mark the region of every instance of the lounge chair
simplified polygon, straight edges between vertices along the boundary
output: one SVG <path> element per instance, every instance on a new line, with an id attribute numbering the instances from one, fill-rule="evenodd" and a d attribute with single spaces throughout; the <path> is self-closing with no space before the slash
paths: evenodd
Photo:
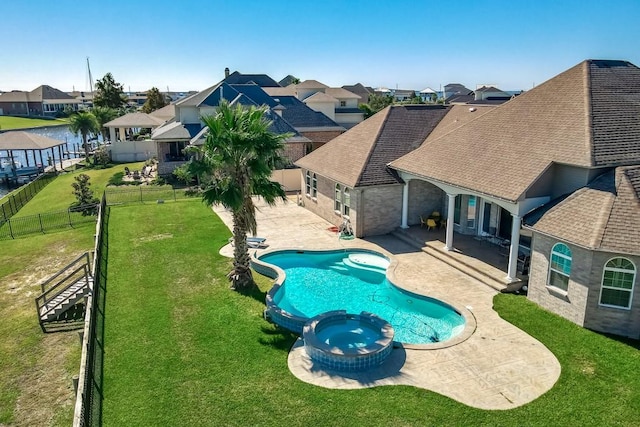
<path id="1" fill-rule="evenodd" d="M 263 248 L 269 245 L 265 244 L 266 238 L 258 237 L 254 237 L 256 236 L 250 237 L 248 236 L 246 239 L 247 245 L 251 248 Z M 231 237 L 229 239 L 229 243 L 233 245 L 234 243 L 234 239 L 235 238 Z"/>

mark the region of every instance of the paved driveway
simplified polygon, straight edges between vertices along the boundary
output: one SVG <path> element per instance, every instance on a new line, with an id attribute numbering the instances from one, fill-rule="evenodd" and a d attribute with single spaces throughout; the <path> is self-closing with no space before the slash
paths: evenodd
<path id="1" fill-rule="evenodd" d="M 434 391 L 470 406 L 483 409 L 510 409 L 530 402 L 549 390 L 560 376 L 561 367 L 554 355 L 541 343 L 499 317 L 491 307 L 496 291 L 420 250 L 390 236 L 381 236 L 364 239 L 341 240 L 328 229 L 332 224 L 290 201 L 270 207 L 257 200 L 258 211 L 258 235 L 266 238 L 270 249 L 302 248 L 307 249 L 364 248 L 376 250 L 388 256 L 393 262 L 389 274 L 395 284 L 417 293 L 437 298 L 471 313 L 476 321 L 476 330 L 464 341 L 446 348 L 430 349 L 397 348 L 393 350 L 391 357 L 380 367 L 363 373 L 348 374 L 320 369 L 309 359 L 299 338 L 290 351 L 288 362 L 291 372 L 302 381 L 328 388 L 350 389 L 388 385 L 410 385 Z M 215 210 L 231 230 L 231 215 L 222 208 L 216 206 Z M 220 252 L 230 255 L 231 251 L 226 247 Z"/>

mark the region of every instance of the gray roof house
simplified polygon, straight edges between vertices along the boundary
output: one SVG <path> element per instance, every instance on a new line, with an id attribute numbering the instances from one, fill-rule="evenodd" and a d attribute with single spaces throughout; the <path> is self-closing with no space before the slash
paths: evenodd
<path id="1" fill-rule="evenodd" d="M 0 95 L 0 115 L 36 115 L 53 116 L 57 113 L 69 109 L 76 111 L 81 101 L 57 89 L 47 85 L 42 85 L 29 92 L 23 91 L 16 91 L 6 92 Z"/>
<path id="2" fill-rule="evenodd" d="M 510 242 L 507 281 L 514 281 L 519 256 L 530 256 L 529 299 L 590 329 L 640 338 L 640 303 L 636 281 L 640 257 L 640 243 L 635 237 L 640 212 L 637 188 L 637 167 L 640 163 L 640 68 L 625 61 L 587 60 L 531 90 L 424 144 L 416 150 L 389 164 L 406 181 L 423 180 L 434 184 L 448 196 L 442 211 L 448 211 L 447 248 L 454 248 L 453 232 L 502 237 Z M 522 218 L 532 234 L 532 242 L 527 254 L 521 254 L 520 238 Z M 473 221 L 463 221 L 470 212 L 474 215 Z"/>

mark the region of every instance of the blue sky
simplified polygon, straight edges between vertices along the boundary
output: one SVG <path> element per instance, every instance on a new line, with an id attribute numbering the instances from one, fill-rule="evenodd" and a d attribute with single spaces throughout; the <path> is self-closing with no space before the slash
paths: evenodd
<path id="1" fill-rule="evenodd" d="M 86 57 L 90 58 L 94 80 L 109 72 L 128 90 L 146 90 L 153 86 L 179 91 L 204 89 L 222 79 L 225 67 L 245 73 L 266 73 L 278 81 L 289 73 L 304 79 L 315 79 L 332 86 L 361 82 L 365 85 L 420 89 L 458 82 L 473 89 L 478 84 L 494 84 L 505 90 L 529 89 L 585 59 L 624 59 L 640 66 L 640 0 L 466 0 L 361 0 L 269 1 L 263 0 L 225 1 L 157 0 L 153 1 L 1 0 L 0 5 L 0 90 L 30 90 L 45 83 L 66 91 L 88 89 Z"/>

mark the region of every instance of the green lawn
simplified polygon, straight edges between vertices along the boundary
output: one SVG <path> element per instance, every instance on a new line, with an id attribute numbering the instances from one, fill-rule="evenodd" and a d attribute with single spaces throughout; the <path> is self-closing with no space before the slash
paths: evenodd
<path id="1" fill-rule="evenodd" d="M 44 334 L 40 328 L 34 300 L 40 292 L 39 284 L 82 253 L 93 248 L 94 228 L 86 227 L 81 229 L 0 242 L 0 425 L 70 425 L 73 414 L 74 396 L 71 379 L 73 375 L 78 375 L 81 350 L 77 332 L 61 332 L 53 334 Z"/>
<path id="2" fill-rule="evenodd" d="M 0 130 L 24 129 L 28 128 L 50 126 L 62 125 L 66 125 L 69 123 L 65 120 L 61 119 L 45 119 L 29 118 L 6 116 L 0 116 Z"/>
<path id="3" fill-rule="evenodd" d="M 75 181 L 75 177 L 83 173 L 90 176 L 91 188 L 97 198 L 100 198 L 110 179 L 116 174 L 124 171 L 124 167 L 128 167 L 132 170 L 141 169 L 144 162 L 135 162 L 137 163 L 118 164 L 108 168 L 102 169 L 81 169 L 71 172 L 62 174 L 50 183 L 13 217 L 17 218 L 44 212 L 66 210 L 70 205 L 76 201 L 73 191 L 72 185 Z"/>
<path id="4" fill-rule="evenodd" d="M 330 390 L 303 383 L 293 376 L 287 368 L 287 353 L 295 337 L 262 320 L 264 293 L 270 286 L 270 279 L 260 278 L 261 292 L 251 297 L 230 291 L 225 277 L 231 262 L 220 256 L 218 250 L 231 234 L 213 212 L 196 200 L 160 205 L 136 205 L 112 208 L 109 227 L 109 253 L 106 308 L 103 421 L 105 426 L 189 425 L 262 426 L 356 425 L 377 426 L 477 425 L 506 426 L 581 426 L 636 425 L 640 409 L 639 352 L 634 346 L 585 330 L 539 308 L 522 297 L 502 294 L 495 297 L 495 306 L 500 315 L 542 341 L 560 360 L 562 371 L 559 381 L 551 391 L 528 405 L 508 411 L 485 411 L 471 408 L 432 392 L 407 386 L 380 387 L 360 390 Z"/>

